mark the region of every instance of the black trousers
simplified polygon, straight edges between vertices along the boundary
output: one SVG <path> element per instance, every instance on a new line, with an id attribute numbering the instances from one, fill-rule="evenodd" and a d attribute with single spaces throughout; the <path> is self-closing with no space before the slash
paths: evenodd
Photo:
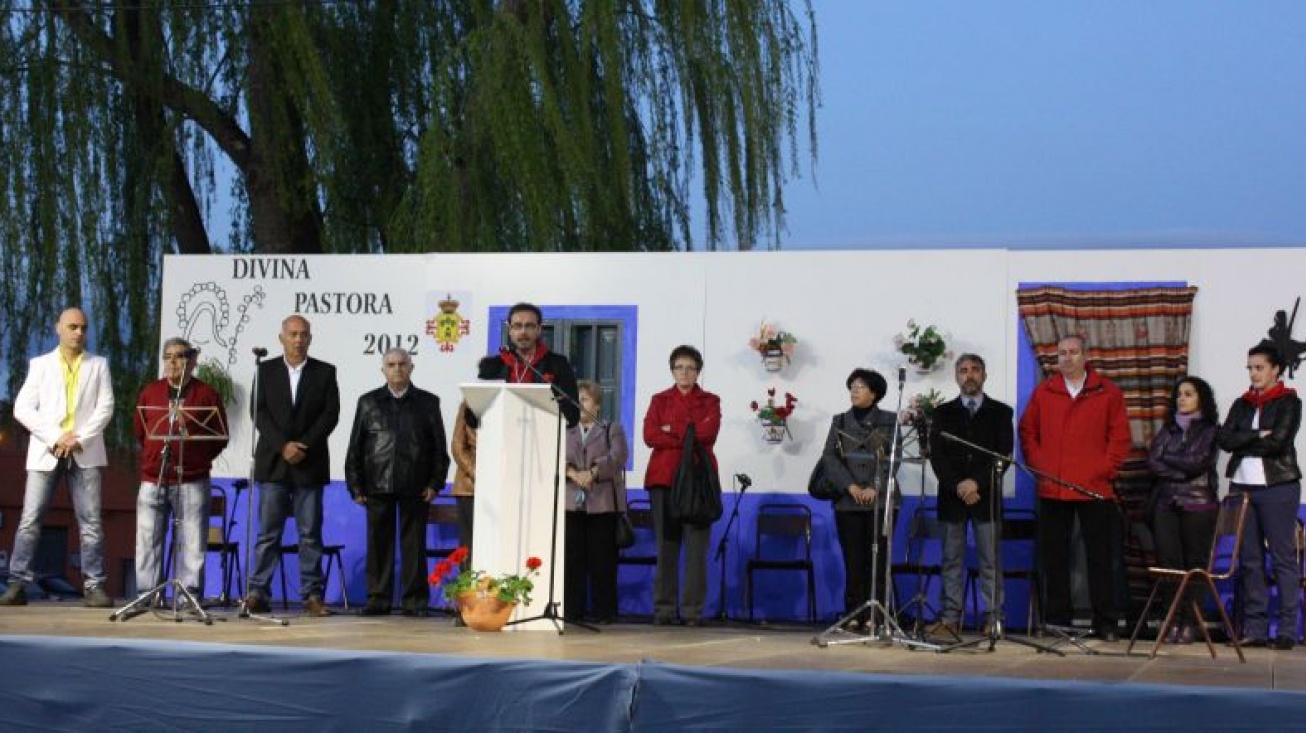
<path id="1" fill-rule="evenodd" d="M 617 612 L 617 580 L 616 513 L 589 514 L 582 512 L 565 512 L 564 609 L 567 618 L 579 619 L 586 615 L 601 619 L 615 619 Z"/>
<path id="2" fill-rule="evenodd" d="M 834 511 L 836 527 L 845 570 L 844 613 L 851 612 L 870 599 L 872 572 L 876 580 L 875 600 L 886 603 L 887 540 L 876 531 L 880 525 L 877 519 L 882 514 L 882 506 L 873 511 Z M 873 563 L 873 545 L 879 543 L 878 562 Z M 869 614 L 862 613 L 858 620 L 868 620 Z"/>
<path id="3" fill-rule="evenodd" d="M 1184 511 L 1178 508 L 1158 506 L 1153 517 L 1153 526 L 1158 566 L 1167 568 L 1185 570 L 1207 567 L 1218 515 L 1217 511 Z M 1187 599 L 1200 597 L 1196 588 L 1190 588 L 1175 617 L 1181 622 L 1188 623 L 1194 621 Z M 1167 583 L 1166 588 L 1172 593 L 1178 586 Z"/>
<path id="4" fill-rule="evenodd" d="M 399 546 L 401 561 L 400 581 L 402 607 L 412 610 L 425 610 L 429 604 L 429 587 L 426 577 L 426 527 L 429 506 L 420 496 L 372 495 L 367 498 L 367 548 L 366 571 L 369 602 L 389 609 L 394 591 L 395 540 L 396 521 L 399 528 Z"/>
<path id="5" fill-rule="evenodd" d="M 1081 539 L 1084 545 L 1094 629 L 1115 628 L 1119 618 L 1115 589 L 1115 560 L 1119 555 L 1116 546 L 1119 536 L 1116 530 L 1120 518 L 1114 502 L 1100 500 L 1072 501 L 1040 499 L 1038 527 L 1046 595 L 1045 620 L 1052 625 L 1071 625 L 1074 609 L 1071 587 L 1072 535 L 1075 518 L 1079 518 Z"/>

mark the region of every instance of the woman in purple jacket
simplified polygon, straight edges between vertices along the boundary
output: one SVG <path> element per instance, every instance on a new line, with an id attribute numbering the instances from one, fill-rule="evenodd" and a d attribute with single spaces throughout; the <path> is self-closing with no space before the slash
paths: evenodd
<path id="1" fill-rule="evenodd" d="M 1169 401 L 1167 419 L 1151 443 L 1148 461 L 1149 469 L 1155 478 L 1153 524 L 1158 566 L 1184 570 L 1207 566 L 1218 514 L 1217 439 L 1219 418 L 1212 387 L 1201 378 L 1186 375 L 1176 382 Z M 1167 639 L 1168 643 L 1189 644 L 1194 640 L 1193 620 L 1187 598 L 1180 607 Z"/>

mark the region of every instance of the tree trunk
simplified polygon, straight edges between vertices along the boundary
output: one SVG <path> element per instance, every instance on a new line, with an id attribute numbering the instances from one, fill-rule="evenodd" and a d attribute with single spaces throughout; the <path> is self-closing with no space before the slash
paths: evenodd
<path id="1" fill-rule="evenodd" d="M 281 8 L 255 5 L 250 10 L 248 89 L 251 149 L 247 164 L 242 168 L 249 202 L 253 239 L 257 252 L 269 254 L 303 253 L 322 253 L 322 219 L 317 198 L 313 172 L 308 160 L 302 117 L 286 87 L 283 69 L 276 51 L 276 34 L 272 24 L 273 16 Z"/>

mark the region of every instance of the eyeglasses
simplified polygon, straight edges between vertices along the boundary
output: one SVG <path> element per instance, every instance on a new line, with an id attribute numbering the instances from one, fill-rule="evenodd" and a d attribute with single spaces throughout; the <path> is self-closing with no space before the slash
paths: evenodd
<path id="1" fill-rule="evenodd" d="M 532 322 L 527 323 L 509 323 L 509 329 L 513 331 L 520 331 L 524 330 L 528 331 L 540 329 L 540 324 Z"/>

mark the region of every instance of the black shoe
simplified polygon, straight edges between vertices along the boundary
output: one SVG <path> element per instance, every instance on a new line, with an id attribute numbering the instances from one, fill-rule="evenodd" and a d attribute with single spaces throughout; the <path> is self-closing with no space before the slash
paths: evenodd
<path id="1" fill-rule="evenodd" d="M 1238 646 L 1244 648 L 1264 648 L 1268 646 L 1268 642 L 1265 638 L 1253 637 L 1246 637 L 1248 638 L 1243 638 L 1238 641 Z"/>
<path id="2" fill-rule="evenodd" d="M 691 617 L 684 620 L 683 623 L 686 627 L 697 628 L 702 628 L 705 624 L 704 618 L 699 617 Z"/>
<path id="3" fill-rule="evenodd" d="M 429 614 L 426 608 L 407 607 L 402 610 L 402 615 L 406 617 L 425 617 Z"/>
<path id="4" fill-rule="evenodd" d="M 673 625 L 675 621 L 674 617 L 664 614 L 655 614 L 652 623 L 656 626 L 666 626 Z"/>
<path id="5" fill-rule="evenodd" d="M 363 616 L 385 616 L 390 614 L 391 608 L 382 604 L 369 602 L 363 608 L 358 611 L 358 615 Z"/>
<path id="6" fill-rule="evenodd" d="M 1280 635 L 1276 637 L 1271 645 L 1273 649 L 1281 651 L 1289 651 L 1293 649 L 1295 645 L 1295 641 L 1292 637 Z"/>

